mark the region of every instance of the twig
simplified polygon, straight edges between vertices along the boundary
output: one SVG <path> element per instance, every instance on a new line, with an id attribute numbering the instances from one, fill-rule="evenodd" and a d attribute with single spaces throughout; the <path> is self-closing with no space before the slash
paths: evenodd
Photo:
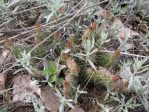
<path id="1" fill-rule="evenodd" d="M 125 55 L 135 57 L 145 58 L 149 56 L 146 56 L 134 54 L 129 53 L 125 52 L 120 52 L 121 55 Z M 114 53 L 114 51 L 104 50 L 99 50 L 99 52 L 112 53 Z"/>
<path id="2" fill-rule="evenodd" d="M 32 10 L 34 10 L 40 8 L 45 7 L 45 5 L 38 5 L 40 6 L 29 8 L 30 9 L 25 9 L 25 10 L 14 13 L 10 13 L 10 16 L 15 15 L 26 12 Z M 9 13 L 6 12 L 1 14 L 0 15 L 1 16 L 3 16 Z"/>
<path id="3" fill-rule="evenodd" d="M 14 67 L 17 63 L 14 63 L 13 65 L 5 70 L 1 73 L 0 74 L 1 75 L 5 74 L 7 72 Z"/>

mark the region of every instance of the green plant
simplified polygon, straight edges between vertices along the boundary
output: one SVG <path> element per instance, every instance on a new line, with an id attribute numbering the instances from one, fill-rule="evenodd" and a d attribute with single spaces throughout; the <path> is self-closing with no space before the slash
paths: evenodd
<path id="1" fill-rule="evenodd" d="M 143 91 L 143 86 L 142 82 L 145 82 L 145 84 L 147 79 L 143 76 L 147 71 L 148 73 L 149 68 L 148 70 L 148 66 L 143 66 L 143 65 L 148 59 L 148 57 L 145 58 L 140 60 L 137 58 L 134 59 L 134 63 L 130 61 L 129 61 L 125 63 L 123 63 L 123 68 L 122 66 L 121 72 L 120 74 L 122 78 L 128 81 L 128 89 L 136 92 L 140 92 Z M 139 74 L 141 75 L 138 75 Z"/>
<path id="2" fill-rule="evenodd" d="M 85 55 L 84 55 L 86 59 L 91 66 L 95 71 L 97 71 L 95 66 L 93 62 L 91 61 L 92 59 L 91 55 L 95 53 L 97 50 L 98 49 L 95 49 L 93 50 L 95 44 L 95 40 L 93 36 L 91 39 L 87 39 L 86 41 L 87 42 L 83 44 L 84 49 L 85 51 Z"/>
<path id="3" fill-rule="evenodd" d="M 110 0 L 109 5 L 110 10 L 112 11 L 114 15 L 118 16 L 126 14 L 129 10 L 128 8 L 130 1 L 128 0 L 122 1 L 124 2 L 117 0 Z M 124 6 L 122 8 L 122 5 L 126 5 Z"/>
<path id="4" fill-rule="evenodd" d="M 143 19 L 149 16 L 148 10 L 149 9 L 145 7 L 148 7 L 148 0 L 137 0 L 135 1 L 136 3 L 135 2 L 136 6 L 135 4 L 136 8 L 135 12 L 140 14 Z"/>
<path id="5" fill-rule="evenodd" d="M 74 108 L 73 104 L 72 106 L 73 100 L 71 99 L 67 99 L 62 95 L 58 89 L 56 89 L 56 95 L 58 96 L 61 103 L 61 104 L 59 108 L 59 112 L 64 112 L 65 107 L 67 106 L 71 108 Z"/>
<path id="6" fill-rule="evenodd" d="M 18 64 L 15 66 L 20 66 L 20 65 L 24 68 L 30 73 L 33 74 L 31 70 L 34 68 L 31 66 L 31 53 L 29 52 L 28 54 L 26 51 L 22 51 L 24 52 L 21 52 L 19 58 L 17 59 L 16 60 Z"/>
<path id="7" fill-rule="evenodd" d="M 45 109 L 45 107 L 42 101 L 38 98 L 33 95 L 32 97 L 32 101 L 34 108 L 36 112 L 46 112 Z"/>
<path id="8" fill-rule="evenodd" d="M 114 111 L 117 112 L 129 112 L 129 109 L 135 109 L 133 108 L 137 107 L 141 105 L 136 103 L 134 98 L 133 98 L 126 100 L 126 97 L 122 94 L 121 93 L 119 97 L 118 94 L 115 94 L 115 96 L 110 96 L 111 100 L 115 101 L 119 103 L 118 106 L 115 107 Z"/>
<path id="9" fill-rule="evenodd" d="M 107 105 L 104 105 L 100 103 L 99 105 L 101 108 L 101 112 L 110 112 L 112 109 L 112 107 L 108 107 Z"/>
<path id="10" fill-rule="evenodd" d="M 55 63 L 57 62 L 49 61 L 48 64 L 49 65 L 45 67 L 43 71 L 44 73 L 47 77 L 47 81 L 50 83 L 55 82 L 57 84 L 58 84 L 63 80 L 60 78 L 58 78 L 58 64 Z M 60 68 L 59 67 L 59 69 L 60 69 Z"/>
<path id="11" fill-rule="evenodd" d="M 10 18 L 10 12 L 11 12 L 8 7 L 8 2 L 7 2 L 4 0 L 0 0 L 0 17 L 1 15 L 0 20 L 0 31 L 2 27 L 6 25 L 12 20 L 13 20 L 11 16 Z M 1 33 L 0 32 L 0 34 L 1 34 Z"/>
<path id="12" fill-rule="evenodd" d="M 74 103 L 77 104 L 79 95 L 82 94 L 86 94 L 88 92 L 81 90 L 80 89 L 80 84 L 76 89 L 75 94 Z"/>
<path id="13" fill-rule="evenodd" d="M 39 2 L 37 3 L 44 4 L 47 8 L 47 12 L 45 12 L 44 16 L 45 14 L 44 18 L 46 18 L 46 23 L 48 23 L 52 18 L 56 16 L 56 17 L 60 17 L 61 15 L 62 14 L 58 13 L 59 9 L 63 7 L 65 4 L 60 0 L 44 0 L 40 1 L 42 0 L 36 0 Z"/>
<path id="14" fill-rule="evenodd" d="M 149 101 L 148 100 L 142 92 L 139 96 L 139 101 L 141 101 L 141 103 L 146 111 L 148 112 L 149 110 Z"/>
<path id="15" fill-rule="evenodd" d="M 1 0 L 0 3 L 0 13 L 4 14 L 4 13 L 8 12 L 8 8 L 5 2 L 3 1 L 5 0 Z"/>
<path id="16" fill-rule="evenodd" d="M 108 68 L 113 67 L 111 66 L 115 64 L 115 60 L 116 60 L 113 54 L 111 53 L 100 53 L 97 58 L 97 60 L 98 60 L 100 65 Z"/>
<path id="17" fill-rule="evenodd" d="M 120 43 L 119 49 L 122 51 L 126 51 L 132 48 L 132 44 L 128 43 L 128 39 L 130 38 L 130 33 L 127 33 L 125 39 L 122 41 L 120 37 L 118 35 L 118 41 L 119 39 Z"/>
<path id="18" fill-rule="evenodd" d="M 99 38 L 100 42 L 100 46 L 101 46 L 107 41 L 109 33 L 108 35 L 108 32 L 104 31 L 101 31 L 100 36 L 100 40 Z"/>
<path id="19" fill-rule="evenodd" d="M 57 73 L 56 75 L 58 68 L 57 70 L 57 66 L 54 62 L 50 61 L 49 60 L 48 66 L 44 68 L 44 71 L 43 71 L 46 76 L 48 76 L 47 80 L 50 82 L 52 82 L 56 81 L 57 77 Z"/>
<path id="20" fill-rule="evenodd" d="M 91 39 L 87 39 L 84 43 L 83 41 L 83 45 L 82 45 L 84 49 L 84 52 L 86 53 L 77 53 L 72 55 L 76 57 L 77 57 L 85 61 L 87 61 L 94 70 L 97 71 L 96 67 L 93 62 L 94 61 L 93 56 L 93 54 L 97 52 L 98 50 L 97 49 L 93 49 L 95 44 L 95 40 L 94 37 L 91 37 Z"/>

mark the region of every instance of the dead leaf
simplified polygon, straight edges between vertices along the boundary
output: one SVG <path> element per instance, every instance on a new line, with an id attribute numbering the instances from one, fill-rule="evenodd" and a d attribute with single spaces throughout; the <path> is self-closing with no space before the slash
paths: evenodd
<path id="1" fill-rule="evenodd" d="M 2 67 L 3 64 L 6 63 L 10 62 L 12 58 L 12 57 L 9 50 L 8 49 L 4 49 L 2 52 L 2 54 L 0 56 L 0 66 Z"/>
<path id="2" fill-rule="evenodd" d="M 30 76 L 28 75 L 20 75 L 14 79 L 13 82 L 13 102 L 17 102 L 20 101 L 28 103 L 32 101 L 32 97 L 34 94 L 32 93 L 37 93 L 40 97 L 44 104 L 47 110 L 51 111 L 52 112 L 57 112 L 60 104 L 59 99 L 55 94 L 56 93 L 54 88 L 51 88 L 47 86 L 48 87 L 44 87 L 38 88 L 40 87 L 36 84 L 36 80 L 34 81 L 32 81 Z"/>
<path id="3" fill-rule="evenodd" d="M 92 21 L 89 27 L 91 30 L 96 30 L 96 26 L 97 27 L 95 20 L 93 23 Z"/>
<path id="4" fill-rule="evenodd" d="M 66 64 L 72 74 L 78 74 L 80 70 L 80 69 L 75 61 L 72 57 L 70 57 L 66 59 Z"/>
<path id="5" fill-rule="evenodd" d="M 76 104 L 75 108 L 70 110 L 69 112 L 85 112 L 82 108 L 77 105 Z"/>
<path id="6" fill-rule="evenodd" d="M 117 27 L 119 32 L 118 31 L 118 35 L 122 40 L 126 38 L 126 36 L 129 36 L 129 38 L 136 36 L 139 36 L 139 33 L 134 31 L 129 28 L 124 26 L 124 25 L 121 21 L 120 19 L 116 18 L 115 19 L 113 25 L 114 26 L 116 26 Z"/>
<path id="7" fill-rule="evenodd" d="M 51 112 L 57 112 L 59 108 L 60 104 L 58 96 L 55 95 L 56 92 L 55 89 L 47 86 L 48 87 L 42 87 L 38 93 L 37 93 L 40 97 L 44 103 L 45 106 L 47 110 L 49 110 Z"/>
<path id="8" fill-rule="evenodd" d="M 40 40 L 38 35 L 36 37 L 35 35 L 34 41 L 35 46 L 36 45 L 40 43 Z"/>
<path id="9" fill-rule="evenodd" d="M 144 23 L 138 25 L 139 29 L 145 32 L 146 34 L 148 32 L 148 28 L 147 24 L 142 24 Z"/>
<path id="10" fill-rule="evenodd" d="M 36 35 L 34 39 L 34 44 L 36 45 L 40 43 L 40 37 L 39 39 L 40 35 L 42 26 L 39 22 L 36 22 L 35 27 L 36 31 Z"/>
<path id="11" fill-rule="evenodd" d="M 89 28 L 86 30 L 85 31 L 83 34 L 82 39 L 82 46 L 86 41 L 87 40 L 89 39 L 92 32 L 93 31 Z"/>
<path id="12" fill-rule="evenodd" d="M 59 8 L 58 12 L 60 13 L 64 13 L 65 11 L 65 7 L 60 7 L 62 8 Z"/>
<path id="13" fill-rule="evenodd" d="M 35 92 L 39 91 L 39 87 L 36 85 L 36 81 L 32 81 L 30 76 L 28 75 L 20 75 L 16 77 L 13 81 L 13 89 L 14 87 L 13 92 L 13 100 L 11 101 L 15 102 L 19 101 L 26 102 L 26 103 L 31 102 L 31 98 L 34 92 Z"/>
<path id="14" fill-rule="evenodd" d="M 32 74 L 30 74 L 31 76 L 37 78 L 42 79 L 44 76 L 42 71 L 37 69 L 33 69 L 32 72 Z"/>
<path id="15" fill-rule="evenodd" d="M 9 49 L 12 45 L 12 43 L 11 38 L 10 40 L 7 36 L 5 39 L 5 44 L 6 48 L 8 48 Z"/>
<path id="16" fill-rule="evenodd" d="M 3 66 L 0 62 L 0 71 L 2 71 L 3 67 Z M 1 58 L 0 57 L 0 59 L 1 59 Z"/>
<path id="17" fill-rule="evenodd" d="M 38 34 L 42 31 L 41 30 L 42 26 L 38 21 L 35 25 L 37 35 Z"/>
<path id="18" fill-rule="evenodd" d="M 3 50 L 2 56 L 5 58 L 8 56 L 9 52 L 9 50 Z"/>
<path id="19" fill-rule="evenodd" d="M 118 49 L 114 51 L 114 55 L 115 59 L 119 58 L 121 54 L 119 53 L 121 52 L 120 49 Z"/>
<path id="20" fill-rule="evenodd" d="M 62 32 L 57 31 L 59 32 L 55 32 L 54 35 L 54 42 L 55 42 L 59 41 L 62 34 L 60 33 Z"/>
<path id="21" fill-rule="evenodd" d="M 121 80 L 121 77 L 116 75 L 112 75 L 112 79 L 113 81 L 117 81 Z"/>
<path id="22" fill-rule="evenodd" d="M 1 55 L 0 56 L 0 72 L 3 68 L 3 64 L 8 62 L 9 60 L 7 58 L 9 54 L 9 50 L 3 50 Z M 2 74 L 4 75 L 0 75 L 0 91 L 4 90 L 5 86 L 5 83 L 7 76 L 6 74 Z M 7 59 L 7 60 L 6 61 L 6 59 Z"/>
<path id="23" fill-rule="evenodd" d="M 63 91 L 64 95 L 66 98 L 70 96 L 71 90 L 71 86 L 69 82 L 65 80 L 63 82 Z"/>
<path id="24" fill-rule="evenodd" d="M 66 44 L 67 48 L 71 49 L 73 46 L 73 42 L 72 38 L 68 38 Z"/>

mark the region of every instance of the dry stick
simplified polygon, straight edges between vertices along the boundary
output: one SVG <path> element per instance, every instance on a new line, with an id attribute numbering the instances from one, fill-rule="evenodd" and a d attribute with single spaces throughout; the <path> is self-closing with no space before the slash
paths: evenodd
<path id="1" fill-rule="evenodd" d="M 36 9 L 45 7 L 45 5 L 40 5 L 40 6 L 29 8 L 31 9 L 22 10 L 24 11 L 17 12 L 12 15 L 14 15 L 26 12 L 31 10 L 35 10 Z"/>
<path id="2" fill-rule="evenodd" d="M 14 64 L 5 70 L 1 73 L 0 74 L 1 75 L 5 74 L 5 73 L 14 67 L 17 63 L 14 63 Z"/>
<path id="3" fill-rule="evenodd" d="M 149 56 L 146 56 L 134 54 L 129 53 L 125 52 L 120 52 L 120 54 L 129 56 L 136 57 L 145 58 Z M 114 53 L 114 51 L 104 50 L 99 50 L 99 52 L 112 53 Z"/>
<path id="4" fill-rule="evenodd" d="M 68 13 L 69 13 L 79 6 L 81 4 L 81 0 L 78 4 L 73 7 L 72 8 Z"/>
<path id="5" fill-rule="evenodd" d="M 38 5 L 40 6 L 29 8 L 30 9 L 25 9 L 25 10 L 14 13 L 10 13 L 10 15 L 15 15 L 26 12 L 32 10 L 34 10 L 40 8 L 45 7 L 45 5 Z M 8 14 L 7 11 L 6 13 L 0 14 L 0 16 L 7 14 Z"/>
<path id="6" fill-rule="evenodd" d="M 0 23 L 0 28 L 9 23 L 14 19 L 9 19 L 11 20 L 8 20 L 4 22 L 1 24 Z"/>
<path id="7" fill-rule="evenodd" d="M 71 17 L 69 21 L 57 30 L 54 32 L 49 36 L 42 41 L 40 43 L 33 47 L 33 48 L 30 52 L 34 51 L 35 49 L 45 42 L 52 36 L 57 32 L 59 31 L 70 23 L 76 16 L 80 13 L 87 3 L 87 1 L 78 12 L 77 10 L 77 12 L 72 18 Z M 83 1 L 85 0 L 81 0 Z"/>

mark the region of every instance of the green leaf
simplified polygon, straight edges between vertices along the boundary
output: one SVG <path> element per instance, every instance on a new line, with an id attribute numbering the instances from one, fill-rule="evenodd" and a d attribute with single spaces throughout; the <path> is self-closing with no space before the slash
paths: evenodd
<path id="1" fill-rule="evenodd" d="M 97 71 L 96 67 L 93 62 L 89 59 L 87 59 L 87 60 L 91 66 L 95 71 Z"/>
<path id="2" fill-rule="evenodd" d="M 108 37 L 108 33 L 104 31 L 102 31 L 101 34 L 101 40 L 99 41 L 101 41 L 100 45 L 103 45 L 106 41 Z"/>
<path id="3" fill-rule="evenodd" d="M 142 66 L 149 58 L 149 57 L 147 57 L 145 58 L 141 60 L 140 60 L 137 58 L 135 58 L 135 63 L 133 65 L 134 73 L 136 73 Z"/>
<path id="4" fill-rule="evenodd" d="M 66 105 L 67 103 L 68 107 L 73 108 L 75 107 L 71 104 L 73 103 L 66 102 Z"/>
<path id="5" fill-rule="evenodd" d="M 64 104 L 61 104 L 59 108 L 59 112 L 64 112 Z"/>
<path id="6" fill-rule="evenodd" d="M 83 46 L 85 50 L 86 54 L 90 53 L 92 49 L 93 49 L 95 44 L 95 40 L 94 37 L 91 37 L 91 39 L 87 39 Z"/>
<path id="7" fill-rule="evenodd" d="M 54 62 L 50 61 L 48 65 L 49 66 L 45 68 L 44 73 L 47 75 L 55 75 L 57 72 L 57 66 Z"/>
<path id="8" fill-rule="evenodd" d="M 51 81 L 49 82 L 53 82 L 56 81 L 57 78 L 56 75 L 54 75 L 51 77 Z"/>

